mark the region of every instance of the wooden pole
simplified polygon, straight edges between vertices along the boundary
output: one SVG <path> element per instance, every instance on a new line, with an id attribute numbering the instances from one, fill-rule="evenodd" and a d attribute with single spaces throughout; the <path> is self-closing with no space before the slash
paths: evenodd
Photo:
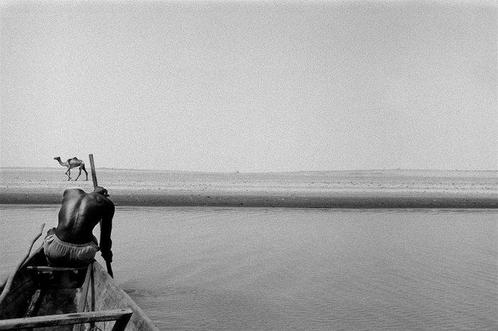
<path id="1" fill-rule="evenodd" d="M 91 172 L 94 189 L 98 186 L 94 161 L 93 154 L 89 154 L 90 163 L 91 167 Z"/>
<path id="2" fill-rule="evenodd" d="M 9 292 L 15 275 L 20 268 L 21 268 L 24 263 L 29 257 L 31 253 L 32 248 L 34 244 L 43 233 L 43 230 L 45 226 L 45 223 L 43 223 L 38 234 L 36 236 L 32 241 L 29 247 L 28 253 L 26 255 L 22 260 L 16 267 L 14 271 L 9 277 L 6 283 L 0 296 L 0 305 L 5 298 Z"/>
<path id="3" fill-rule="evenodd" d="M 17 330 L 19 329 L 47 327 L 51 328 L 64 325 L 75 325 L 84 323 L 99 322 L 116 321 L 114 328 L 111 330 L 124 330 L 133 312 L 130 308 L 123 309 L 119 309 L 84 312 L 64 314 L 48 315 L 38 316 L 27 318 L 19 318 L 0 320 L 0 330 Z"/>

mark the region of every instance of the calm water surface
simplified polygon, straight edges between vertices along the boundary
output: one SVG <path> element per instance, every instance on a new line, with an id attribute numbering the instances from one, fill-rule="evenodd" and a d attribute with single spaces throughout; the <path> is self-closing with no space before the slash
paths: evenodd
<path id="1" fill-rule="evenodd" d="M 427 330 L 498 330 L 498 210 L 371 210 L 236 208 L 117 208 L 113 235 L 114 271 L 118 282 L 162 329 L 187 330 Z M 22 255 L 42 222 L 54 227 L 58 206 L 18 206 L 0 205 L 0 250 L 0 274 L 6 275 Z"/>

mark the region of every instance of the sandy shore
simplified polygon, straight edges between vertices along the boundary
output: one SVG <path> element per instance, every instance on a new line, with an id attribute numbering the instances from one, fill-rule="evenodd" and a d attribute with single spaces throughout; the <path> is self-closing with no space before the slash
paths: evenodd
<path id="1" fill-rule="evenodd" d="M 309 172 L 289 173 L 249 174 L 232 173 L 218 174 L 211 173 L 163 172 L 128 170 L 98 169 L 99 184 L 108 188 L 112 199 L 117 205 L 126 206 L 229 206 L 276 207 L 353 208 L 498 208 L 498 172 L 390 171 Z M 1 168 L 0 204 L 59 204 L 64 190 L 68 188 L 78 187 L 88 192 L 93 189 L 91 180 L 85 182 L 84 173 L 78 181 L 65 181 L 63 168 Z"/>

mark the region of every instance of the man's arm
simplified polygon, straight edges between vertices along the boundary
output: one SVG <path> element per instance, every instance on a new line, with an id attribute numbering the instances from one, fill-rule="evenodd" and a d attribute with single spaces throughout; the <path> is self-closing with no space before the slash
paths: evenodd
<path id="1" fill-rule="evenodd" d="M 111 236 L 112 228 L 112 221 L 115 210 L 114 204 L 110 201 L 106 208 L 104 214 L 100 223 L 101 228 L 100 243 L 100 247 L 102 256 L 106 262 L 112 262 L 113 255 L 111 250 L 112 244 Z"/>

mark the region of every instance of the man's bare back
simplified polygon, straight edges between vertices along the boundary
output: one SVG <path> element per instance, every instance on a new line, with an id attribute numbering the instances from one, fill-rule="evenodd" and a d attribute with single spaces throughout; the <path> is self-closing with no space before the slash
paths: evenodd
<path id="1" fill-rule="evenodd" d="M 49 235 L 54 233 L 61 242 L 60 245 L 64 245 L 64 242 L 70 245 L 84 245 L 93 242 L 95 246 L 98 244 L 92 232 L 95 226 L 100 222 L 101 229 L 100 244 L 100 248 L 103 258 L 108 262 L 112 262 L 112 253 L 111 249 L 112 243 L 111 237 L 112 227 L 112 220 L 115 209 L 113 202 L 108 197 L 107 190 L 101 187 L 97 187 L 94 192 L 87 193 L 80 189 L 68 189 L 64 191 L 62 205 L 58 217 L 58 227 L 49 231 Z M 51 248 L 47 246 L 47 253 Z"/>
<path id="2" fill-rule="evenodd" d="M 111 201 L 101 194 L 94 192 L 88 194 L 80 189 L 69 189 L 64 192 L 62 204 L 58 218 L 58 224 L 56 233 L 60 239 L 69 242 L 78 244 L 91 241 L 93 237 L 92 231 L 101 219 L 105 222 L 109 221 L 114 213 L 114 205 Z"/>

